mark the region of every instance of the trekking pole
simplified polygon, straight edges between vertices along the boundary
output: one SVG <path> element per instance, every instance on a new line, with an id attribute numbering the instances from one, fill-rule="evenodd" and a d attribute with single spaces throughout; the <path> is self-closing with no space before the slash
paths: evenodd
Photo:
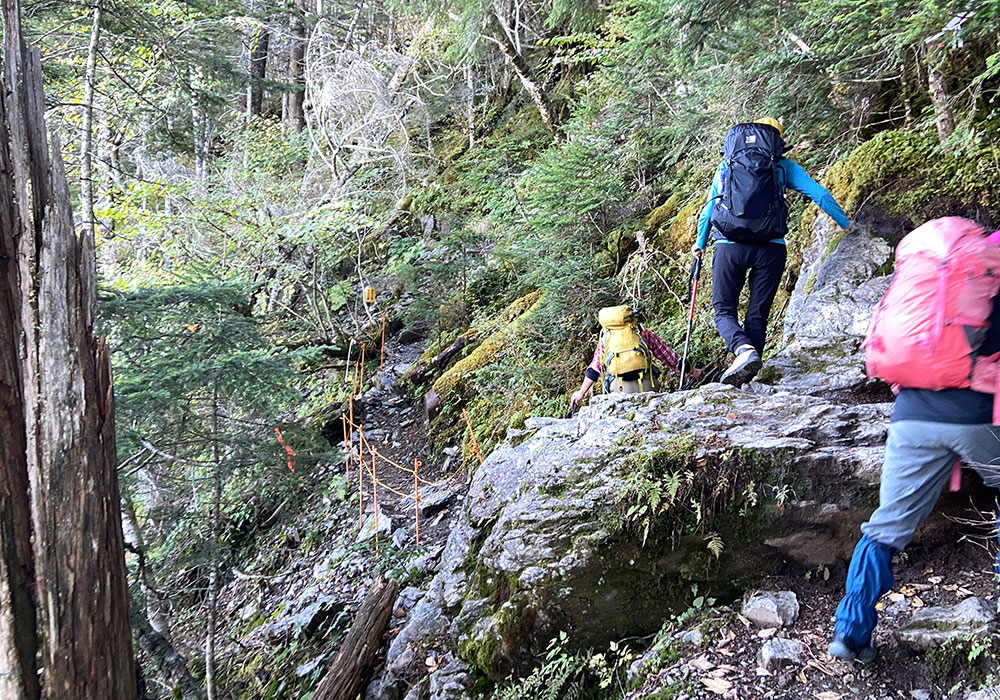
<path id="1" fill-rule="evenodd" d="M 691 288 L 689 315 L 683 352 L 678 390 L 683 388 L 690 342 L 692 331 L 696 298 L 701 269 L 701 257 L 695 257 L 689 281 Z"/>

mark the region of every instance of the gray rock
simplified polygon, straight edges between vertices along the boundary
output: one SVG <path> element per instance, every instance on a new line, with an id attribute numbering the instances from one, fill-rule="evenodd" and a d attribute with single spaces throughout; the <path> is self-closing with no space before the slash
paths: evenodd
<path id="1" fill-rule="evenodd" d="M 762 646 L 757 657 L 757 663 L 759 668 L 772 673 L 789 665 L 804 665 L 807 647 L 804 643 L 784 638 L 773 638 L 766 641 Z"/>
<path id="2" fill-rule="evenodd" d="M 266 628 L 266 635 L 275 639 L 281 639 L 298 629 L 309 635 L 315 634 L 324 624 L 334 619 L 345 608 L 344 603 L 330 596 L 324 595 L 300 608 L 288 612 Z"/>
<path id="3" fill-rule="evenodd" d="M 1000 700 L 1000 687 L 988 687 L 967 693 L 965 700 Z"/>
<path id="4" fill-rule="evenodd" d="M 760 376 L 781 389 L 823 396 L 838 396 L 877 391 L 880 386 L 867 379 L 861 345 L 873 309 L 888 287 L 889 276 L 874 277 L 877 270 L 894 255 L 886 242 L 865 230 L 853 229 L 846 233 L 834 229 L 830 220 L 824 216 L 817 223 L 814 245 L 806 252 L 804 262 L 785 317 L 784 348 L 766 362 Z"/>
<path id="5" fill-rule="evenodd" d="M 682 631 L 673 635 L 673 639 L 679 643 L 694 646 L 700 646 L 704 639 L 703 633 L 697 629 Z"/>
<path id="6" fill-rule="evenodd" d="M 364 700 L 400 700 L 401 694 L 397 689 L 385 683 L 382 679 L 376 678 L 369 683 L 364 691 Z"/>
<path id="7" fill-rule="evenodd" d="M 914 650 L 923 651 L 939 646 L 951 640 L 960 640 L 975 635 L 990 634 L 996 627 L 997 610 L 994 603 L 978 597 L 970 597 L 953 606 L 936 606 L 917 610 L 909 621 L 895 631 L 894 635 L 899 644 Z"/>
<path id="8" fill-rule="evenodd" d="M 790 591 L 763 591 L 754 595 L 744 602 L 741 613 L 760 629 L 789 627 L 797 620 L 799 613 L 799 605 L 795 593 Z"/>
<path id="9" fill-rule="evenodd" d="M 413 586 L 409 586 L 398 593 L 397 606 L 401 607 L 404 611 L 408 611 L 414 608 L 417 603 L 426 595 L 424 591 Z"/>
<path id="10" fill-rule="evenodd" d="M 420 491 L 420 514 L 422 518 L 432 517 L 456 501 L 457 494 L 453 489 L 429 487 Z M 406 513 L 411 517 L 414 510 L 414 498 L 412 494 L 400 500 L 396 507 L 396 512 Z"/>
<path id="11" fill-rule="evenodd" d="M 930 690 L 924 689 L 915 689 L 910 691 L 911 697 L 915 700 L 930 700 L 931 696 Z"/>
<path id="12" fill-rule="evenodd" d="M 429 685 L 429 700 L 466 700 L 470 698 L 469 691 L 472 687 L 473 680 L 465 664 L 455 659 L 449 655 L 444 658 L 445 663 L 444 667 L 431 674 Z"/>
<path id="13" fill-rule="evenodd" d="M 422 570 L 429 569 L 436 565 L 444 549 L 441 545 L 428 548 L 427 552 L 417 557 L 410 562 L 410 566 Z"/>
<path id="14" fill-rule="evenodd" d="M 363 525 L 357 536 L 357 542 L 359 543 L 374 539 L 377 534 L 380 539 L 388 539 L 393 529 L 392 519 L 379 507 L 377 517 L 375 512 L 371 512 L 366 515 Z"/>
<path id="15" fill-rule="evenodd" d="M 427 697 L 427 693 L 421 684 L 410 689 L 404 698 L 404 700 L 425 700 Z"/>
<path id="16" fill-rule="evenodd" d="M 659 649 L 654 648 L 649 650 L 637 659 L 631 663 L 627 672 L 627 681 L 629 685 L 634 685 L 638 680 L 647 676 L 652 665 L 658 660 L 660 653 Z"/>
<path id="17" fill-rule="evenodd" d="M 683 574 L 686 586 L 698 581 L 698 560 L 704 561 L 706 543 L 701 535 L 659 539 L 655 530 L 646 545 L 621 523 L 622 476 L 647 459 L 714 464 L 741 454 L 748 464 L 772 464 L 784 472 L 783 483 L 798 482 L 797 502 L 782 502 L 780 511 L 764 508 L 759 538 L 738 543 L 739 531 L 721 533 L 726 544 L 722 569 L 729 579 L 762 572 L 763 563 L 777 549 L 783 554 L 808 556 L 810 565 L 840 563 L 855 546 L 857 528 L 875 500 L 889 406 L 878 404 L 846 406 L 813 397 L 780 392 L 755 396 L 716 383 L 683 394 L 601 395 L 571 419 L 533 419 L 522 434 L 500 445 L 475 472 L 466 498 L 455 509 L 451 532 L 434 581 L 435 593 L 420 604 L 435 605 L 453 643 L 468 651 L 467 660 L 486 657 L 476 649 L 496 649 L 496 667 L 487 671 L 500 675 L 544 649 L 554 630 L 572 628 L 575 643 L 602 647 L 612 639 L 655 632 Z M 416 644 L 424 633 L 411 620 L 398 638 Z M 698 587 L 710 591 L 712 580 L 707 572 Z M 850 484 L 830 495 L 829 483 Z M 688 435 L 706 436 L 693 443 Z M 836 505 L 821 499 L 836 497 Z"/>

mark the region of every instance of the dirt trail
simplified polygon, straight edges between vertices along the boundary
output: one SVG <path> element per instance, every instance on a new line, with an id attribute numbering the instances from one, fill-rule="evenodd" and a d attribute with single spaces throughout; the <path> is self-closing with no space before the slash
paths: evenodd
<path id="1" fill-rule="evenodd" d="M 465 476 L 457 471 L 457 459 L 450 455 L 432 455 L 427 443 L 427 420 L 421 402 L 406 399 L 396 386 L 396 382 L 417 360 L 423 352 L 423 341 L 402 344 L 394 340 L 387 342 L 383 367 L 367 386 L 367 390 L 356 398 L 354 421 L 360 428 L 354 436 L 357 443 L 359 431 L 364 434 L 366 463 L 369 467 L 365 482 L 365 490 L 371 494 L 370 465 L 372 449 L 376 455 L 379 506 L 397 521 L 412 525 L 416 523 L 414 494 L 419 486 L 420 506 L 420 545 L 440 545 L 447 538 L 452 512 L 460 502 L 465 486 Z M 419 461 L 417 486 L 414 479 L 415 461 Z"/>

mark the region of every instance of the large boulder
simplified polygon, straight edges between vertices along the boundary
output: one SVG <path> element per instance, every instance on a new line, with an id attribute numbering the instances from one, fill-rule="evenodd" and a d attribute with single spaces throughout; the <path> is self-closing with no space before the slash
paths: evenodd
<path id="1" fill-rule="evenodd" d="M 887 290 L 894 253 L 886 241 L 865 229 L 842 230 L 831 228 L 825 216 L 815 224 L 817 235 L 812 247 L 808 250 L 786 314 L 782 349 L 766 362 L 758 378 L 761 382 L 779 385 L 784 390 L 828 397 L 875 398 L 886 401 L 889 397 L 885 385 L 867 380 L 861 346 L 874 307 Z"/>
<path id="2" fill-rule="evenodd" d="M 806 564 L 845 561 L 857 539 L 857 526 L 875 502 L 888 405 L 845 406 L 814 397 L 784 393 L 757 396 L 715 383 L 695 391 L 663 395 L 601 396 L 572 419 L 528 419 L 526 430 L 513 432 L 477 471 L 442 556 L 440 572 L 389 649 L 387 667 L 396 679 L 417 678 L 424 671 L 420 649 L 446 646 L 493 678 L 526 667 L 552 636 L 565 629 L 575 645 L 600 647 L 613 639 L 653 633 L 668 615 L 689 605 L 693 584 L 700 594 L 736 593 L 742 576 L 758 576 L 779 559 L 803 555 Z M 795 537 L 809 532 L 809 547 Z"/>

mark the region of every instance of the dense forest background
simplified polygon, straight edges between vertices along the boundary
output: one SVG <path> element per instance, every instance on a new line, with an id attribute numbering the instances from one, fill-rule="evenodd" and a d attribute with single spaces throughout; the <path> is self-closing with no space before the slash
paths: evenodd
<path id="1" fill-rule="evenodd" d="M 307 698 L 323 668 L 302 665 L 337 640 L 297 634 L 276 648 L 240 642 L 272 613 L 228 616 L 219 601 L 230 582 L 279 572 L 283 561 L 329 536 L 321 512 L 349 498 L 334 428 L 349 396 L 358 346 L 378 347 L 381 320 L 425 334 L 431 355 L 463 336 L 463 364 L 433 384 L 441 403 L 429 431 L 433 449 L 488 450 L 528 416 L 563 413 L 592 350 L 598 308 L 623 300 L 643 307 L 653 328 L 676 346 L 683 341 L 690 245 L 725 131 L 736 122 L 774 115 L 784 123 L 791 157 L 824 182 L 854 221 L 904 229 L 933 215 L 967 210 L 1000 222 L 999 1 L 874 0 L 550 0 L 399 2 L 392 0 L 98 0 L 94 3 L 28 0 L 22 3 L 26 38 L 41 47 L 50 129 L 60 133 L 79 223 L 97 231 L 100 324 L 111 342 L 116 379 L 118 448 L 134 631 L 149 697 Z M 771 322 L 777 327 L 817 210 L 793 197 L 789 270 Z M 696 364 L 725 362 L 705 302 L 699 309 L 692 349 Z M 244 571 L 266 542 L 275 548 L 267 570 Z M 293 532 L 281 524 L 305 512 L 314 529 Z M 383 570 L 406 571 L 398 556 L 378 559 Z M 463 408 L 471 418 L 476 446 L 460 423 Z M 377 372 L 378 355 L 370 353 L 366 377 Z M 374 304 L 363 300 L 366 286 L 378 292 Z"/>

